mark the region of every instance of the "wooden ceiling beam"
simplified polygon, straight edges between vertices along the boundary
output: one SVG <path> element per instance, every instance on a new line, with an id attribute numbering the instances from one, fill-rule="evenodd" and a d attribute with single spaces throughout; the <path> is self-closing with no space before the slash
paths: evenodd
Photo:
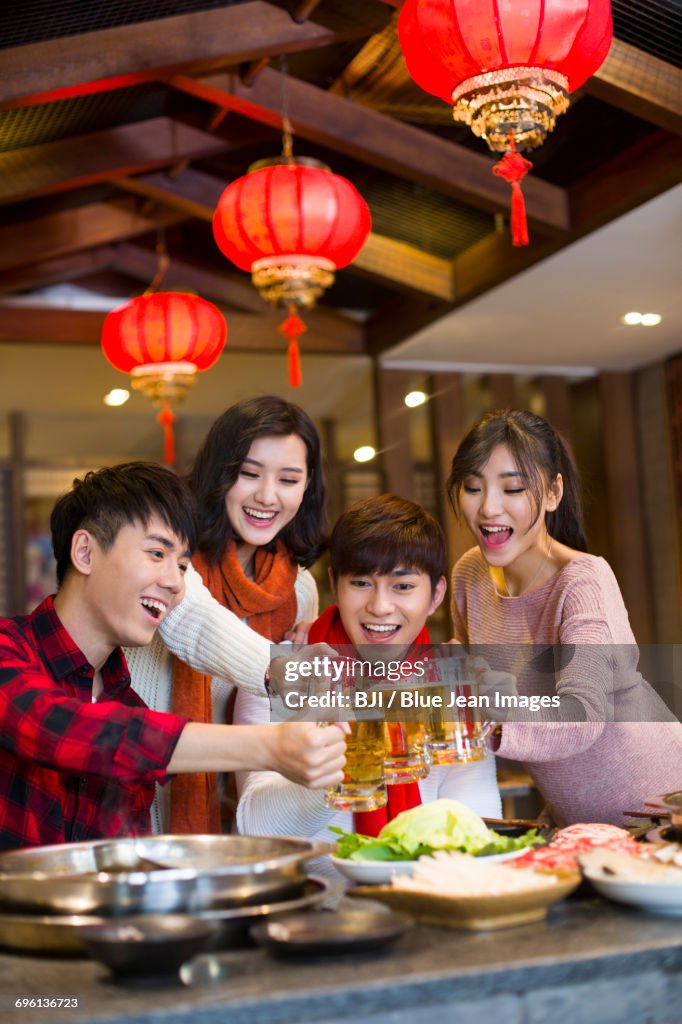
<path id="1" fill-rule="evenodd" d="M 349 20 L 340 29 L 332 30 L 312 22 L 296 23 L 286 11 L 260 0 L 251 0 L 245 3 L 59 38 L 3 50 L 0 84 L 1 109 L 54 101 L 163 78 L 180 70 L 190 74 L 203 73 L 263 57 L 295 52 L 369 36 L 373 30 L 371 19 Z"/>
<path id="2" fill-rule="evenodd" d="M 614 37 L 610 51 L 603 65 L 585 84 L 585 90 L 595 97 L 676 134 L 682 134 L 682 70 Z"/>
<path id="3" fill-rule="evenodd" d="M 493 158 L 472 151 L 297 79 L 287 78 L 287 92 L 291 123 L 299 136 L 408 180 L 420 182 L 472 205 L 488 210 L 508 210 L 510 187 L 491 173 Z M 213 104 L 231 109 L 247 117 L 274 126 L 281 124 L 282 75 L 268 67 L 258 77 L 253 85 L 245 87 L 236 74 L 222 74 L 201 79 L 177 76 L 170 79 L 169 84 Z M 566 190 L 530 176 L 524 183 L 524 192 L 529 220 L 557 233 L 566 232 L 570 227 Z"/>
<path id="4" fill-rule="evenodd" d="M 512 248 L 507 232 L 489 234 L 456 257 L 451 264 L 453 295 L 452 300 L 415 303 L 410 307 L 389 302 L 374 314 L 365 326 L 368 354 L 379 356 L 437 319 L 545 258 L 562 246 L 558 240 L 536 237 L 530 247 Z"/>
<path id="5" fill-rule="evenodd" d="M 124 175 L 137 173 L 186 160 L 214 155 L 225 151 L 226 143 L 221 139 L 170 118 L 156 118 L 111 129 L 12 151 L 0 154 L 0 203 L 8 203 L 84 186 Z"/>
<path id="6" fill-rule="evenodd" d="M 0 302 L 0 342 L 83 345 L 100 345 L 102 328 L 106 312 L 30 306 Z M 276 329 L 278 316 L 257 316 L 246 313 L 230 313 L 227 352 L 283 352 L 287 343 Z M 361 341 L 354 345 L 310 331 L 301 342 L 305 352 L 319 354 L 358 354 L 364 351 Z"/>
<path id="7" fill-rule="evenodd" d="M 268 330 L 283 344 L 281 335 L 276 330 L 283 318 L 283 312 L 273 310 L 261 299 L 247 275 L 235 270 L 230 271 L 228 262 L 224 271 L 208 265 L 192 263 L 173 256 L 163 283 L 164 288 L 190 289 L 208 299 L 250 313 L 266 322 Z M 325 338 L 350 353 L 362 353 L 364 349 L 364 331 L 362 325 L 322 306 L 306 312 L 304 318 L 308 329 L 302 343 L 308 349 L 308 339 Z M 157 267 L 157 257 L 152 251 L 129 243 L 122 243 L 117 249 L 112 266 L 119 271 L 146 283 L 152 279 Z M 234 318 L 240 316 L 231 309 L 225 312 L 232 332 Z"/>
<path id="8" fill-rule="evenodd" d="M 630 211 L 679 183 L 682 164 L 682 138 L 659 129 L 642 138 L 572 187 L 569 192 L 572 215 L 576 237 L 583 235 Z"/>
<path id="9" fill-rule="evenodd" d="M 72 254 L 41 262 L 29 267 L 21 267 L 15 270 L 5 271 L 0 277 L 0 294 L 9 294 L 38 289 L 57 284 L 73 281 L 111 267 L 116 250 L 110 246 L 103 246 L 96 249 Z"/>
<path id="10" fill-rule="evenodd" d="M 4 271 L 40 263 L 70 254 L 106 245 L 157 230 L 161 226 L 169 226 L 184 219 L 174 211 L 162 209 L 149 216 L 140 213 L 135 199 L 127 198 L 105 203 L 93 203 L 26 221 L 0 227 L 0 274 Z"/>
<path id="11" fill-rule="evenodd" d="M 372 233 L 353 263 L 354 268 L 399 288 L 435 296 L 444 299 L 452 299 L 452 271 L 450 262 L 431 255 L 405 243 Z M 223 181 L 188 168 L 177 179 L 170 179 L 162 173 L 147 175 L 137 178 L 127 178 L 114 181 L 118 186 L 169 206 L 179 212 L 211 223 L 216 205 L 225 186 Z"/>
<path id="12" fill-rule="evenodd" d="M 431 296 L 447 301 L 452 301 L 454 297 L 452 262 L 432 255 L 407 244 L 392 238 L 371 233 L 362 249 L 351 266 L 378 280 L 406 290 Z"/>

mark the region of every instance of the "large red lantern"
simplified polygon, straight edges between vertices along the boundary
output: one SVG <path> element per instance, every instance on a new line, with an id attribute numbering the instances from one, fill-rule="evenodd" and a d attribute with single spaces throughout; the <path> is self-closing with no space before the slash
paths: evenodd
<path id="1" fill-rule="evenodd" d="M 514 244 L 526 244 L 525 215 L 519 183 L 532 164 L 514 151 L 538 147 L 553 128 L 557 117 L 568 108 L 568 96 L 601 66 L 610 48 L 612 36 L 610 0 L 406 0 L 399 16 L 399 40 L 409 73 L 421 88 L 453 105 L 454 118 L 469 125 L 475 134 L 486 139 L 491 150 L 505 153 L 495 172 L 509 181 L 513 188 L 512 225 Z"/>
<path id="2" fill-rule="evenodd" d="M 317 161 L 289 156 L 254 163 L 245 175 L 229 185 L 218 202 L 213 219 L 214 236 L 222 253 L 243 270 L 251 272 L 253 282 L 263 299 L 288 309 L 289 315 L 280 328 L 289 338 L 289 381 L 291 386 L 300 386 L 301 378 L 298 339 L 306 327 L 296 312 L 312 307 L 323 291 L 333 283 L 335 270 L 349 264 L 361 249 L 371 228 L 371 216 L 366 203 L 352 184 Z"/>
<path id="3" fill-rule="evenodd" d="M 102 334 L 102 348 L 105 356 L 115 368 L 132 376 L 132 388 L 140 390 L 161 407 L 157 418 L 164 429 L 165 441 L 165 462 L 174 463 L 173 425 L 175 418 L 169 403 L 183 398 L 193 383 L 197 372 L 210 368 L 221 355 L 227 336 L 227 326 L 223 316 L 215 306 L 200 297 L 187 293 L 159 292 L 140 296 L 108 314 L 104 322 Z"/>

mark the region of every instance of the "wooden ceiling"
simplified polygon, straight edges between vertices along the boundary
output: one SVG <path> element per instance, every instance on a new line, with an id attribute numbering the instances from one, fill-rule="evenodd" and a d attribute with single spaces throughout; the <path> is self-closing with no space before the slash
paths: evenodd
<path id="1" fill-rule="evenodd" d="M 613 0 L 615 41 L 604 66 L 575 97 L 546 144 L 533 154 L 535 169 L 524 185 L 532 241 L 528 249 L 512 249 L 507 226 L 509 187 L 489 172 L 496 158 L 464 128 L 454 125 L 448 106 L 422 92 L 409 80 L 396 42 L 396 7 L 380 0 L 246 0 L 241 4 L 198 0 L 110 0 L 105 4 L 36 1 L 0 11 L 0 341 L 98 344 L 103 312 L 47 309 L 39 294 L 48 285 L 77 282 L 105 295 L 126 297 L 142 292 L 156 271 L 155 247 L 161 231 L 172 262 L 163 287 L 191 289 L 222 306 L 229 317 L 231 351 L 271 351 L 285 345 L 274 327 L 280 317 L 264 305 L 245 274 L 230 265 L 215 247 L 209 223 L 220 192 L 255 160 L 280 153 L 282 113 L 288 113 L 295 132 L 294 153 L 319 158 L 352 180 L 370 204 L 374 230 L 354 266 L 337 274 L 337 281 L 309 317 L 306 351 L 380 355 L 426 324 L 668 188 L 680 179 L 682 108 L 680 0 Z M 24 294 L 21 306 L 6 300 Z"/>

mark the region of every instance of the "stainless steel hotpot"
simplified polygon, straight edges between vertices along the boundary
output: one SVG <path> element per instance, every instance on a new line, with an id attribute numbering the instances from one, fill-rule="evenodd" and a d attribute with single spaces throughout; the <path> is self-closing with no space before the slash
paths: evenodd
<path id="1" fill-rule="evenodd" d="M 96 841 L 32 848 L 0 855 L 0 908 L 20 908 L 28 913 L 91 914 L 121 914 L 200 910 L 244 906 L 270 899 L 285 899 L 301 892 L 305 883 L 305 861 L 328 850 L 325 845 L 298 838 L 203 835 L 176 836 L 159 836 Z"/>

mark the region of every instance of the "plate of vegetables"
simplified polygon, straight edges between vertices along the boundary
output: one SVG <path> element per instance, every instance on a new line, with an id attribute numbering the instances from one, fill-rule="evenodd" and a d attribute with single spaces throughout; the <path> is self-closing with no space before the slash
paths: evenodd
<path id="1" fill-rule="evenodd" d="M 458 800 L 441 799 L 423 804 L 399 814 L 380 831 L 376 838 L 356 833 L 347 833 L 337 828 L 330 829 L 338 835 L 335 853 L 330 859 L 338 871 L 354 882 L 366 885 L 382 885 L 399 875 L 411 875 L 420 857 L 433 855 L 436 851 L 455 851 L 470 854 L 489 863 L 514 859 L 544 841 L 534 828 L 517 835 L 502 835 L 487 827 L 481 818 Z"/>

